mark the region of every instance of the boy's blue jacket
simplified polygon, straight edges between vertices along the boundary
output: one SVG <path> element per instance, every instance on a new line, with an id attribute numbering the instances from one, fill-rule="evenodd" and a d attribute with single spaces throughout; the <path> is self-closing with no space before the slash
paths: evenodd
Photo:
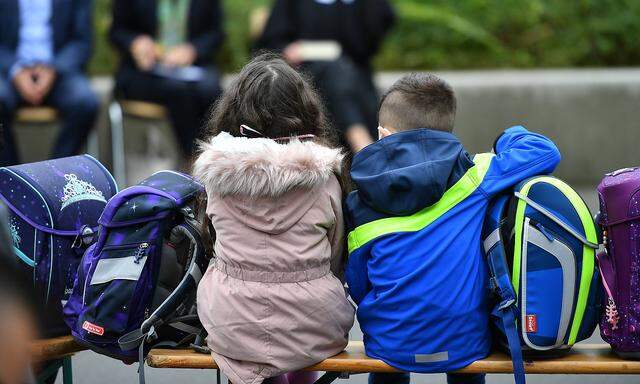
<path id="1" fill-rule="evenodd" d="M 490 198 L 505 189 L 533 175 L 551 173 L 560 161 L 560 152 L 549 139 L 519 126 L 507 129 L 495 143 L 494 154 L 481 154 L 471 158 L 454 134 L 426 129 L 411 130 L 391 135 L 365 148 L 354 157 L 351 175 L 358 188 L 347 197 L 345 210 L 348 228 L 349 257 L 346 276 L 352 298 L 358 304 L 357 315 L 363 333 L 367 356 L 383 360 L 398 369 L 416 372 L 445 372 L 461 368 L 489 354 L 490 344 L 487 271 L 481 251 L 481 235 L 482 225 Z"/>

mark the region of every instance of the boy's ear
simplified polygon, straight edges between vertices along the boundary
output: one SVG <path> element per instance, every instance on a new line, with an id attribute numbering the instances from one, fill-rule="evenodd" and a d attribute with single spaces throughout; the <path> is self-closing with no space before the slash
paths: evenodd
<path id="1" fill-rule="evenodd" d="M 392 134 L 391 130 L 388 129 L 381 126 L 378 127 L 379 140 L 384 138 Z"/>

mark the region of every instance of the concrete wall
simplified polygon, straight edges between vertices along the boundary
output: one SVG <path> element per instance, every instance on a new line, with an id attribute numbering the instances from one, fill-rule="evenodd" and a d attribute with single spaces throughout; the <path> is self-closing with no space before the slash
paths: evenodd
<path id="1" fill-rule="evenodd" d="M 438 74 L 451 83 L 456 91 L 459 100 L 456 132 L 471 153 L 488 151 L 496 136 L 506 127 L 517 124 L 523 124 L 552 138 L 562 151 L 563 160 L 556 174 L 572 183 L 595 186 L 605 172 L 628 166 L 640 165 L 640 69 L 584 70 L 470 71 L 442 72 Z M 145 172 L 151 169 L 141 161 L 152 157 L 156 165 L 158 156 L 143 154 L 155 151 L 158 135 L 171 135 L 167 125 L 154 126 L 150 137 L 138 122 L 130 122 L 127 128 L 127 144 L 132 156 L 132 169 L 139 168 Z M 31 161 L 45 156 L 53 136 L 41 127 L 21 127 L 19 134 L 26 160 Z M 106 117 L 104 112 L 98 123 L 101 135 L 103 161 L 109 163 Z M 112 82 L 107 78 L 97 78 L 92 81 L 95 88 L 107 101 Z M 375 78 L 380 89 L 384 89 L 400 77 L 402 73 L 381 73 Z M 165 147 L 161 152 L 168 153 Z"/>

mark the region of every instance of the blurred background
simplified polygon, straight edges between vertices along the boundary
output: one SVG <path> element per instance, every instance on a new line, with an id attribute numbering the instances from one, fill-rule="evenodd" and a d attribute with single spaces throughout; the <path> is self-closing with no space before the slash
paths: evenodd
<path id="1" fill-rule="evenodd" d="M 640 2 L 633 0 L 579 0 L 565 1 L 543 0 L 460 0 L 456 1 L 438 0 L 392 0 L 398 17 L 395 27 L 388 36 L 375 60 L 375 69 L 379 71 L 514 68 L 603 67 L 626 67 L 640 64 L 640 51 L 637 38 L 640 33 Z M 236 72 L 249 59 L 251 43 L 251 15 L 268 10 L 272 0 L 224 0 L 224 29 L 228 35 L 217 59 L 224 72 Z M 107 31 L 111 22 L 111 0 L 95 0 L 95 53 L 91 61 L 89 70 L 92 75 L 113 74 L 117 59 L 107 41 Z"/>
<path id="2" fill-rule="evenodd" d="M 558 143 L 564 157 L 557 174 L 571 182 L 593 187 L 605 172 L 637 164 L 640 136 L 637 109 L 640 99 L 640 48 L 636 38 L 640 33 L 640 0 L 584 0 L 564 1 L 542 0 L 463 0 L 459 1 L 431 0 L 392 0 L 397 18 L 373 61 L 375 86 L 381 92 L 407 71 L 435 71 L 453 85 L 459 98 L 456 132 L 471 152 L 486 151 L 504 128 L 516 124 L 523 124 L 548 135 Z M 215 56 L 215 63 L 223 74 L 221 82 L 223 87 L 250 57 L 252 44 L 264 28 L 272 0 L 226 0 L 222 2 L 225 40 Z M 175 141 L 166 121 L 139 121 L 133 118 L 126 130 L 128 183 L 134 182 L 152 170 L 177 165 Z M 119 57 L 107 38 L 112 16 L 112 0 L 96 0 L 94 6 L 94 52 L 87 68 L 92 86 L 105 105 L 109 100 Z M 54 133 L 35 127 L 25 127 L 17 134 L 25 162 L 44 158 Z M 100 139 L 100 160 L 108 164 L 111 159 L 106 108 L 102 108 L 96 124 Z M 144 125 L 146 129 L 132 129 L 130 125 Z"/>

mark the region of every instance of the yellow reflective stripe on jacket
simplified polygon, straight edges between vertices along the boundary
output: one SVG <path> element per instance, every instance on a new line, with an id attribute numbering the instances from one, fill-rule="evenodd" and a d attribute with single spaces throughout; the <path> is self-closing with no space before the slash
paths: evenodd
<path id="1" fill-rule="evenodd" d="M 475 165 L 470 168 L 451 188 L 446 191 L 438 202 L 409 216 L 385 218 L 366 223 L 357 227 L 348 234 L 348 249 L 350 254 L 361 246 L 378 237 L 389 234 L 403 232 L 416 232 L 426 227 L 472 194 L 482 182 L 494 155 L 489 153 L 475 155 L 474 160 Z"/>

